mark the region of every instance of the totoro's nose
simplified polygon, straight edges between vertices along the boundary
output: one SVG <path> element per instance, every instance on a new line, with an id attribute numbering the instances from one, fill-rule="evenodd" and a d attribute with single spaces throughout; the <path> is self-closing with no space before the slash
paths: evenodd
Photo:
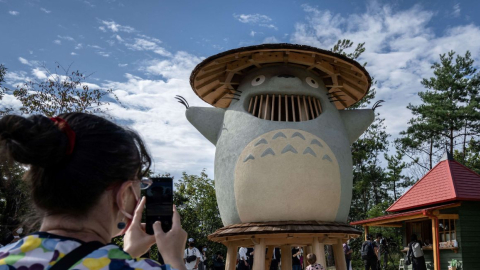
<path id="1" fill-rule="evenodd" d="M 274 77 L 270 80 L 270 86 L 278 89 L 282 89 L 297 88 L 301 86 L 302 82 L 299 78 L 293 75 L 287 74 L 281 74 Z"/>

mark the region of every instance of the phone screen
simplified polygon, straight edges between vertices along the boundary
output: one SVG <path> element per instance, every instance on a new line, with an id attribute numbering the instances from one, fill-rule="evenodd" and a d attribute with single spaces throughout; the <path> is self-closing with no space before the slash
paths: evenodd
<path id="1" fill-rule="evenodd" d="M 163 231 L 166 232 L 170 230 L 172 225 L 173 207 L 173 178 L 169 177 L 163 177 L 159 178 L 150 178 L 153 182 L 151 186 L 146 190 L 146 233 L 153 235 L 154 233 L 152 225 L 157 221 L 161 221 Z"/>

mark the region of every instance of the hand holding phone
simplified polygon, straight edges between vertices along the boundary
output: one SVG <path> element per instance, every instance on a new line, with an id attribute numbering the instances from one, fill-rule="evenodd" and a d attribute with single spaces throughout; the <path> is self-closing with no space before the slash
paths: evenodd
<path id="1" fill-rule="evenodd" d="M 173 178 L 169 177 L 162 177 L 158 178 L 151 178 L 152 184 L 146 191 L 146 230 L 147 234 L 153 235 L 154 233 L 152 225 L 157 221 L 160 221 L 164 232 L 168 232 L 172 228 L 173 205 Z"/>

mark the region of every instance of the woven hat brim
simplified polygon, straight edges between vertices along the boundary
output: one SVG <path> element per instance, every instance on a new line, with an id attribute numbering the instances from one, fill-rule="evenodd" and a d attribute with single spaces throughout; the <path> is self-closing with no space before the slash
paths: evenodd
<path id="1" fill-rule="evenodd" d="M 279 44 L 265 44 L 238 48 L 214 55 L 204 60 L 194 68 L 190 77 L 190 84 L 195 93 L 203 100 L 214 107 L 223 108 L 228 108 L 234 95 L 236 89 L 245 74 L 251 70 L 269 65 L 284 64 L 299 66 L 311 71 L 321 77 L 330 94 L 334 98 L 334 103 L 339 110 L 350 107 L 367 95 L 371 84 L 371 77 L 361 64 L 343 55 L 314 47 L 303 45 L 281 43 Z"/>

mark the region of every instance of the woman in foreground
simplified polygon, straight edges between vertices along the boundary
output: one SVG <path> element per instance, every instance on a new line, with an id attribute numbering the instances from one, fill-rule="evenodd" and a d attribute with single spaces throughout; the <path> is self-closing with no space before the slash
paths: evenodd
<path id="1" fill-rule="evenodd" d="M 187 234 L 181 227 L 179 213 L 174 209 L 172 229 L 168 232 L 164 233 L 159 222 L 154 224 L 155 235 L 149 235 L 145 233 L 141 220 L 145 199 L 140 197 L 140 189 L 148 187 L 151 182 L 143 177 L 150 166 L 151 160 L 141 139 L 135 132 L 123 128 L 101 117 L 82 113 L 68 113 L 52 119 L 37 115 L 26 118 L 20 116 L 8 115 L 0 119 L 0 159 L 15 160 L 30 167 L 24 177 L 31 189 L 31 198 L 42 221 L 40 231 L 29 235 L 15 243 L 0 249 L 0 269 L 113 269 L 167 269 L 172 268 L 184 270 L 183 255 Z M 162 266 L 151 259 L 135 259 L 146 253 L 155 242 L 166 264 Z M 124 250 L 110 243 L 112 238 L 124 234 Z"/>

